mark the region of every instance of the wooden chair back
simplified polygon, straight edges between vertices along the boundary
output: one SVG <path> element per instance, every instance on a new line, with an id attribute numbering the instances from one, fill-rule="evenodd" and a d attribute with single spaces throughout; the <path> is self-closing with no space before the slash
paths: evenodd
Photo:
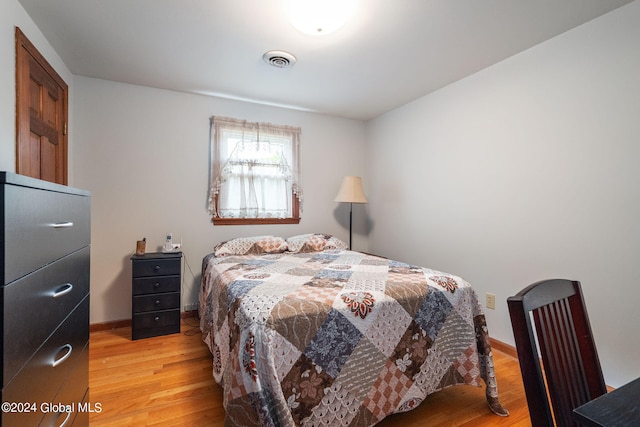
<path id="1" fill-rule="evenodd" d="M 554 417 L 557 426 L 573 426 L 577 425 L 573 419 L 573 409 L 607 392 L 582 293 L 580 282 L 561 279 L 539 281 L 527 287 L 507 300 L 532 426 L 554 426 Z"/>

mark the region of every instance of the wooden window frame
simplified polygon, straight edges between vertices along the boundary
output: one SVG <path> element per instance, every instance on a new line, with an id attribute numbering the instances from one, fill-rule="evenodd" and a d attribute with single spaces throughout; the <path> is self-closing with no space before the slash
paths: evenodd
<path id="1" fill-rule="evenodd" d="M 302 209 L 302 190 L 299 184 L 300 150 L 300 142 L 301 128 L 284 125 L 276 125 L 269 123 L 255 123 L 244 120 L 226 117 L 212 116 L 210 120 L 210 141 L 211 145 L 209 201 L 208 210 L 211 215 L 211 224 L 216 225 L 255 225 L 278 224 L 300 224 Z M 222 129 L 242 132 L 243 136 L 245 131 L 262 133 L 287 134 L 291 134 L 291 154 L 292 180 L 290 184 L 291 197 L 290 216 L 284 218 L 280 217 L 261 217 L 257 218 L 241 217 L 224 217 L 218 216 L 220 199 L 220 194 L 222 190 L 222 182 L 219 178 L 221 165 L 213 159 L 220 156 L 220 136 L 223 131 Z"/>
<path id="2" fill-rule="evenodd" d="M 212 217 L 212 223 L 215 225 L 260 225 L 283 224 L 299 224 L 300 220 L 300 204 L 296 194 L 292 194 L 292 217 L 286 218 L 236 218 Z M 217 212 L 218 206 L 218 195 L 215 196 L 215 206 Z"/>

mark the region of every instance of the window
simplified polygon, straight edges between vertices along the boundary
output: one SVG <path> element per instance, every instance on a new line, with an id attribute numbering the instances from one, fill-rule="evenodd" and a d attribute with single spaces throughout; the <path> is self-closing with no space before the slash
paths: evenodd
<path id="1" fill-rule="evenodd" d="M 258 224 L 299 223 L 302 201 L 302 192 L 299 185 L 299 150 L 301 129 L 295 127 L 251 122 L 230 118 L 214 116 L 211 120 L 211 178 L 209 200 L 209 210 L 214 224 L 222 225 L 243 224 Z"/>

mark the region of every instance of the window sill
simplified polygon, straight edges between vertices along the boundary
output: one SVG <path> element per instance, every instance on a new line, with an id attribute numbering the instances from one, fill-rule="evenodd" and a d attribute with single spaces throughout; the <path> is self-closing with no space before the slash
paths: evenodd
<path id="1" fill-rule="evenodd" d="M 280 224 L 299 224 L 300 218 L 234 218 L 212 218 L 212 223 L 215 225 L 257 225 Z"/>

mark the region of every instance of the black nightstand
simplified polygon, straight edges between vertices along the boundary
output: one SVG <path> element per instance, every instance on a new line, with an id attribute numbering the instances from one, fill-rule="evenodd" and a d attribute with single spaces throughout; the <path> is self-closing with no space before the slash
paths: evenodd
<path id="1" fill-rule="evenodd" d="M 182 252 L 172 252 L 166 253 L 158 252 L 132 256 L 132 340 L 176 333 L 180 332 L 181 261 Z"/>

